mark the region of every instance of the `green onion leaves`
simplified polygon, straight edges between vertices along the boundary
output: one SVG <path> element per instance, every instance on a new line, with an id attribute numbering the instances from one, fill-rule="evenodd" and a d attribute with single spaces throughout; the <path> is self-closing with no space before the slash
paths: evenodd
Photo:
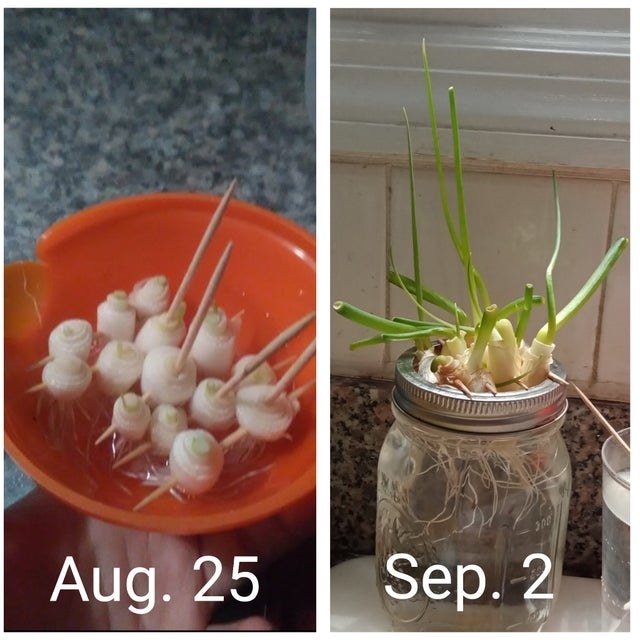
<path id="1" fill-rule="evenodd" d="M 545 298 L 534 293 L 533 284 L 525 284 L 523 296 L 500 306 L 490 299 L 488 290 L 473 261 L 463 181 L 461 142 L 455 91 L 449 88 L 449 101 L 457 209 L 457 225 L 451 214 L 445 183 L 443 163 L 426 44 L 422 42 L 422 59 L 429 119 L 443 216 L 451 241 L 460 261 L 467 288 L 469 309 L 465 311 L 457 302 L 425 285 L 420 252 L 420 227 L 428 228 L 428 222 L 420 225 L 416 202 L 416 186 L 410 121 L 407 112 L 403 109 L 407 140 L 410 198 L 410 222 L 413 272 L 411 276 L 399 273 L 390 248 L 388 282 L 405 293 L 416 309 L 417 320 L 400 317 L 385 319 L 342 301 L 334 303 L 335 312 L 377 333 L 352 344 L 352 349 L 395 341 L 412 341 L 423 356 L 426 367 L 440 383 L 452 385 L 467 394 L 479 391 L 500 392 L 539 383 L 547 376 L 557 331 L 566 324 L 598 289 L 628 244 L 627 237 L 616 240 L 601 262 L 570 302 L 557 312 L 554 282 L 554 271 L 560 251 L 562 223 L 558 182 L 554 171 L 552 177 L 555 208 L 555 242 L 545 274 Z M 532 308 L 541 304 L 546 304 L 547 320 L 528 347 L 525 339 Z"/>

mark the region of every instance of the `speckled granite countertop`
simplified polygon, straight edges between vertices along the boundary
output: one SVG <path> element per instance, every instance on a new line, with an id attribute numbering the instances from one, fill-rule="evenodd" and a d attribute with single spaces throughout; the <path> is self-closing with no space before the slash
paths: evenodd
<path id="1" fill-rule="evenodd" d="M 307 109 L 305 87 L 308 10 L 91 10 L 4 10 L 5 64 L 5 150 L 4 239 L 5 262 L 32 258 L 37 237 L 57 219 L 97 202 L 132 194 L 157 191 L 197 191 L 220 194 L 235 175 L 240 180 L 234 196 L 279 213 L 315 232 L 315 154 L 314 111 Z M 32 485 L 5 454 L 5 507 Z"/>
<path id="2" fill-rule="evenodd" d="M 358 555 L 374 554 L 376 505 L 376 474 L 378 455 L 388 429 L 393 421 L 390 405 L 392 382 L 334 377 L 331 386 L 331 557 L 332 565 Z M 602 507 L 600 450 L 606 438 L 604 431 L 591 413 L 579 399 L 570 398 L 567 415 L 562 431 L 571 459 L 573 477 L 564 565 L 565 574 L 599 579 L 601 567 L 601 513 Z M 617 431 L 629 425 L 629 406 L 625 404 L 598 402 L 598 408 Z"/>

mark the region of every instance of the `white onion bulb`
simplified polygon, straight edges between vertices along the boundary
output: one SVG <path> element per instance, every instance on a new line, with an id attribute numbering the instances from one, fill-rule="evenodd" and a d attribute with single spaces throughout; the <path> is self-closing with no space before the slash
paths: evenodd
<path id="1" fill-rule="evenodd" d="M 243 386 L 265 384 L 274 384 L 277 380 L 277 375 L 267 361 L 262 363 L 244 379 L 239 386 Z M 249 354 L 239 358 L 232 368 L 232 378 L 240 374 L 246 366 L 250 364 L 255 355 Z"/>
<path id="2" fill-rule="evenodd" d="M 148 395 L 150 404 L 154 407 L 163 403 L 172 404 L 178 406 L 187 402 L 194 393 L 196 386 L 196 365 L 192 358 L 187 357 L 180 371 L 176 371 L 176 363 L 181 350 L 177 347 L 169 346 L 159 346 L 148 352 L 144 359 L 141 377 L 141 387 L 143 395 Z"/>
<path id="3" fill-rule="evenodd" d="M 228 320 L 226 314 L 221 308 L 213 306 L 208 311 L 195 339 L 191 354 L 197 365 L 199 374 L 204 377 L 227 378 L 233 362 L 237 332 Z"/>
<path id="4" fill-rule="evenodd" d="M 206 378 L 199 383 L 191 399 L 189 410 L 191 419 L 201 427 L 215 434 L 227 430 L 235 421 L 235 392 L 229 391 L 222 396 L 217 393 L 224 383 L 220 380 L 215 378 Z"/>
<path id="5" fill-rule="evenodd" d="M 169 308 L 170 300 L 169 280 L 163 275 L 157 275 L 143 280 L 136 283 L 129 295 L 129 302 L 134 308 L 140 320 L 144 320 L 150 317 L 164 312 Z"/>
<path id="6" fill-rule="evenodd" d="M 161 404 L 156 407 L 151 414 L 150 433 L 150 438 L 155 454 L 168 456 L 174 441 L 177 434 L 187 429 L 187 413 L 182 409 L 169 404 Z"/>
<path id="7" fill-rule="evenodd" d="M 85 361 L 72 355 L 65 354 L 55 357 L 44 366 L 42 373 L 42 381 L 46 386 L 48 393 L 54 398 L 65 401 L 78 399 L 84 393 L 91 383 L 92 375 L 91 369 Z"/>
<path id="8" fill-rule="evenodd" d="M 49 355 L 55 357 L 62 355 L 72 355 L 77 357 L 82 360 L 87 360 L 90 352 L 93 338 L 93 329 L 90 323 L 83 319 L 69 319 L 63 321 L 55 327 L 49 335 L 48 344 Z"/>
<path id="9" fill-rule="evenodd" d="M 149 425 L 151 417 L 151 411 L 141 397 L 133 393 L 127 393 L 117 398 L 114 404 L 112 419 L 112 425 L 119 434 L 131 441 L 137 441 L 143 438 Z"/>
<path id="10" fill-rule="evenodd" d="M 555 348 L 555 344 L 548 345 L 534 338 L 527 349 L 523 342 L 521 370 L 530 372 L 523 378 L 522 382 L 529 387 L 535 386 L 540 383 L 547 377 L 549 369 L 553 361 L 552 354 Z"/>
<path id="11" fill-rule="evenodd" d="M 286 394 L 282 393 L 273 400 L 268 403 L 264 401 L 273 390 L 273 385 L 252 385 L 239 388 L 236 395 L 236 415 L 240 428 L 244 429 L 252 436 L 258 439 L 268 441 L 274 441 L 284 436 L 300 406 L 297 400 L 289 398 Z"/>
<path id="12" fill-rule="evenodd" d="M 176 316 L 169 318 L 166 312 L 147 318 L 135 337 L 135 343 L 138 348 L 145 353 L 147 353 L 156 347 L 165 345 L 172 346 L 179 346 L 185 338 L 187 330 L 183 319 L 185 306 L 183 304 L 181 310 Z"/>
<path id="13" fill-rule="evenodd" d="M 94 366 L 98 386 L 102 392 L 111 397 L 115 397 L 121 395 L 130 389 L 140 378 L 142 371 L 144 355 L 132 342 L 119 340 L 112 340 L 105 345 L 101 351 Z"/>
<path id="14" fill-rule="evenodd" d="M 119 339 L 129 341 L 133 340 L 135 333 L 136 314 L 134 309 L 129 303 L 127 294 L 123 291 L 117 290 L 110 293 L 105 300 L 98 305 L 97 312 L 97 332 L 102 334 L 113 340 Z"/>
<path id="15" fill-rule="evenodd" d="M 222 471 L 224 462 L 224 455 L 221 446 L 209 432 L 199 429 L 188 429 L 177 435 L 172 446 L 169 458 L 170 471 L 178 486 L 189 494 L 195 495 L 204 493 L 213 487 L 217 481 Z"/>

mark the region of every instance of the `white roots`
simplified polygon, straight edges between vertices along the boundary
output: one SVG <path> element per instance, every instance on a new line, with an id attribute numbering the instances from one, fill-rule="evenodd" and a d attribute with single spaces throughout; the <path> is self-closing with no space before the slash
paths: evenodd
<path id="1" fill-rule="evenodd" d="M 458 533 L 472 527 L 477 527 L 479 535 L 483 528 L 495 524 L 496 520 L 503 517 L 515 529 L 536 506 L 543 506 L 547 501 L 546 488 L 554 478 L 551 474 L 551 461 L 547 459 L 551 454 L 548 448 L 536 443 L 524 447 L 505 440 L 456 445 L 444 441 L 427 443 L 425 455 L 434 462 L 419 474 L 428 474 L 436 482 L 444 484 L 441 510 L 427 519 L 418 521 L 423 524 L 435 543 L 449 536 L 453 532 Z"/>

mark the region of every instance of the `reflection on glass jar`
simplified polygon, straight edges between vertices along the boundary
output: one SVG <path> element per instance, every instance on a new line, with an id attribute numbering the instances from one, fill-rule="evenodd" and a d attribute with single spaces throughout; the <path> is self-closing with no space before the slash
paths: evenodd
<path id="1" fill-rule="evenodd" d="M 560 431 L 566 410 L 564 387 L 548 380 L 534 389 L 499 394 L 475 394 L 472 401 L 456 390 L 431 385 L 417 378 L 412 366 L 412 352 L 407 352 L 398 361 L 392 408 L 396 418 L 381 449 L 378 467 L 378 501 L 376 547 L 378 589 L 395 629 L 415 631 L 538 631 L 549 615 L 562 572 L 571 480 L 570 461 Z"/>
<path id="2" fill-rule="evenodd" d="M 630 455 L 617 441 L 614 437 L 610 436 L 606 441 L 602 449 L 603 470 L 602 475 L 602 606 L 602 631 L 628 631 L 630 612 Z M 619 434 L 625 442 L 630 443 L 630 428 L 625 428 Z"/>

